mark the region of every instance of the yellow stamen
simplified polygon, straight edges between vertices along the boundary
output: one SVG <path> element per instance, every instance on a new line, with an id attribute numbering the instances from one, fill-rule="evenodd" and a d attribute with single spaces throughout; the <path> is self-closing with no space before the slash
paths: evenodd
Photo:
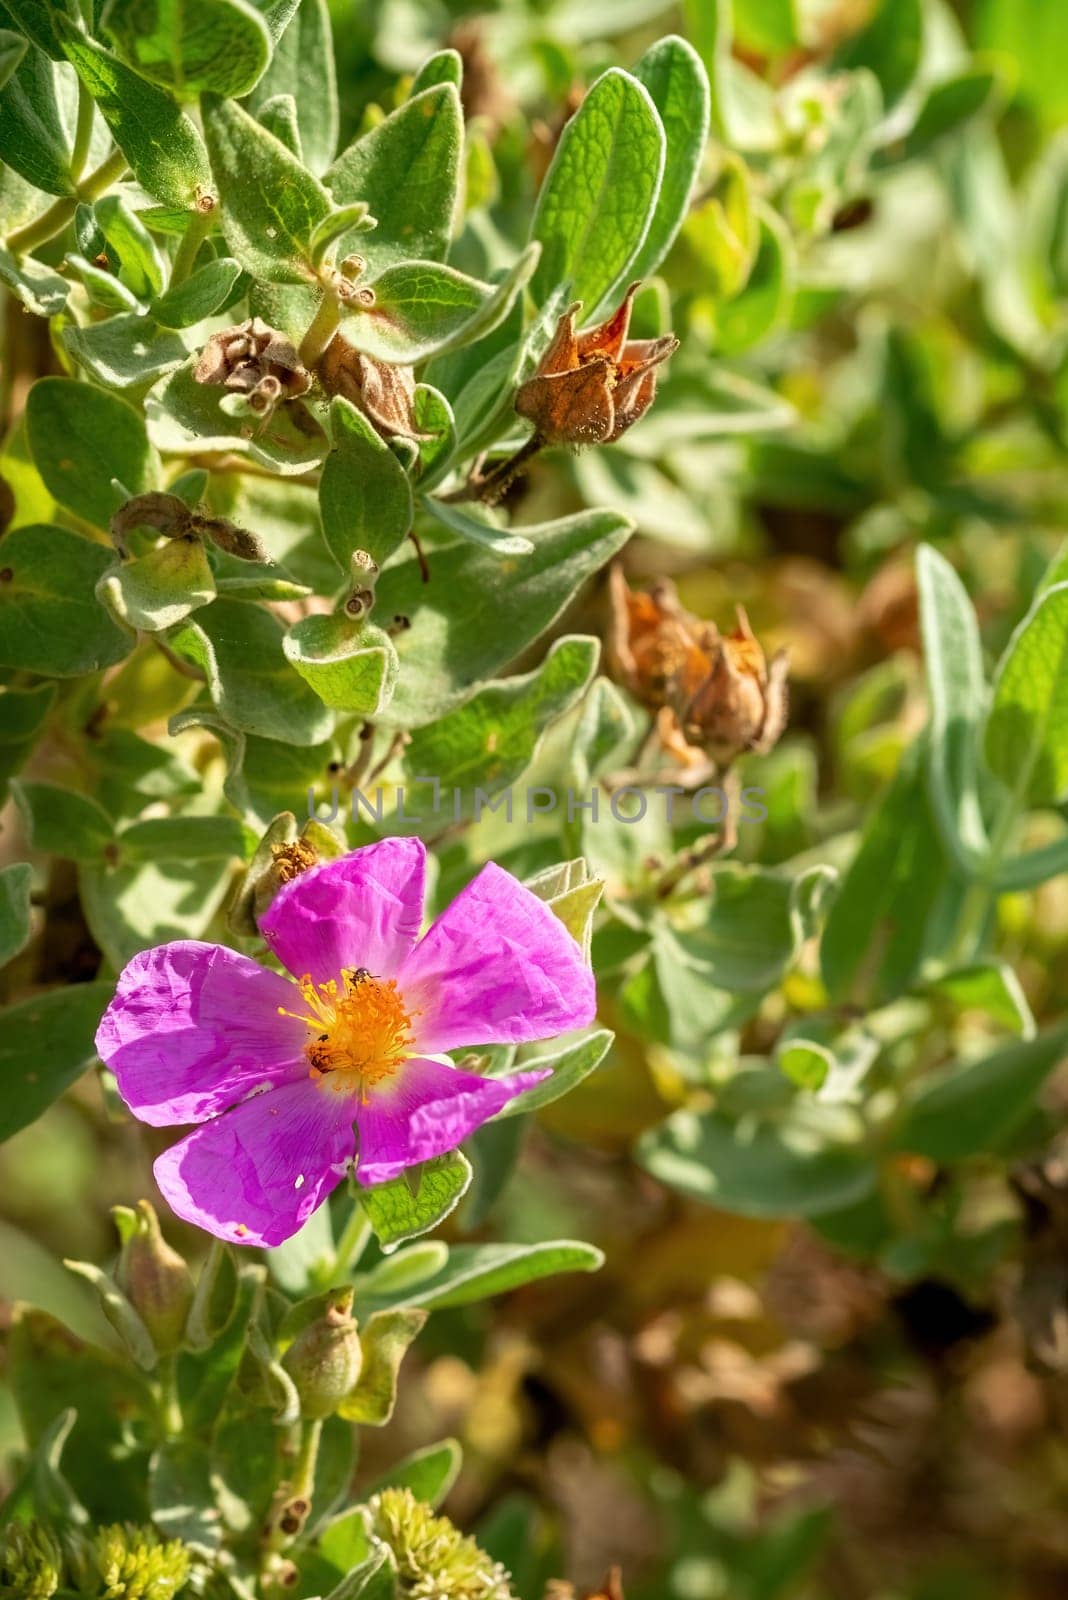
<path id="1" fill-rule="evenodd" d="M 363 968 L 344 970 L 341 985 L 334 979 L 316 986 L 307 974 L 299 980 L 298 988 L 307 1009 L 302 1012 L 279 1008 L 279 1013 L 304 1021 L 312 1035 L 305 1048 L 310 1064 L 310 1075 L 338 1093 L 358 1093 L 364 1099 L 368 1088 L 393 1075 L 412 1049 L 411 1016 L 406 1010 L 395 981 L 379 979 Z"/>

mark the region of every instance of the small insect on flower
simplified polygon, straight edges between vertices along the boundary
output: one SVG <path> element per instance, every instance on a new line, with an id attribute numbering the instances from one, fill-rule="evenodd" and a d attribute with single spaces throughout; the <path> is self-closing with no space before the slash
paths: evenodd
<path id="1" fill-rule="evenodd" d="M 457 1068 L 445 1053 L 454 1049 L 529 1042 L 590 1024 L 597 1008 L 594 981 L 577 943 L 543 902 L 495 863 L 486 865 L 421 938 L 426 852 L 419 839 L 387 839 L 307 870 L 283 885 L 260 919 L 260 931 L 294 983 L 227 947 L 181 940 L 142 952 L 125 967 L 97 1035 L 97 1046 L 133 1115 L 154 1126 L 201 1124 L 155 1162 L 157 1184 L 176 1214 L 224 1239 L 269 1247 L 290 1238 L 352 1168 L 364 1186 L 393 1179 L 410 1166 L 451 1150 L 519 1094 L 548 1075 L 541 1069 L 487 1079 Z"/>

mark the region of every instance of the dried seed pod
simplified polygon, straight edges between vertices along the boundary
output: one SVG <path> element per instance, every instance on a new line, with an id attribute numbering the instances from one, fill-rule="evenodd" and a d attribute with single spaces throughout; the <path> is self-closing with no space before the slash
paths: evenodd
<path id="1" fill-rule="evenodd" d="M 432 436 L 417 430 L 414 421 L 415 378 L 411 367 L 389 364 L 355 350 L 339 333 L 332 339 L 316 367 L 319 378 L 326 392 L 346 398 L 359 409 L 383 438 L 399 436 L 418 441 Z"/>
<path id="2" fill-rule="evenodd" d="M 614 442 L 647 412 L 655 396 L 658 367 L 678 349 L 678 341 L 672 334 L 653 340 L 630 341 L 627 337 L 635 294 L 640 285 L 632 285 L 618 310 L 605 322 L 583 334 L 576 333 L 577 305 L 571 307 L 559 320 L 555 336 L 533 376 L 518 388 L 514 406 L 519 415 L 532 422 L 542 443 L 578 446 Z"/>
<path id="3" fill-rule="evenodd" d="M 682 760 L 688 747 L 696 747 L 725 767 L 746 749 L 765 754 L 778 742 L 787 724 L 787 656 L 780 650 L 769 663 L 740 606 L 737 627 L 728 635 L 684 611 L 671 584 L 662 580 L 648 593 L 631 591 L 618 565 L 611 573 L 612 622 L 607 655 L 615 676 L 648 708 L 657 712 L 661 737 L 665 747 Z"/>
<path id="4" fill-rule="evenodd" d="M 257 318 L 250 318 L 245 322 L 213 335 L 204 348 L 194 371 L 195 380 L 202 384 L 219 386 L 251 397 L 258 392 L 261 402 L 257 409 L 266 409 L 280 398 L 290 399 L 303 394 L 311 387 L 311 376 L 303 366 L 296 348 L 284 335 Z M 271 381 L 264 390 L 265 379 Z"/>

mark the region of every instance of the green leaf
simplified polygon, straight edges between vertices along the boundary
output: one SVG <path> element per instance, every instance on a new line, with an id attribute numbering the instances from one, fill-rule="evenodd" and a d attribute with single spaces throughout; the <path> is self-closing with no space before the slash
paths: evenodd
<path id="1" fill-rule="evenodd" d="M 440 84 L 412 97 L 376 127 L 350 145 L 327 173 L 324 180 L 338 205 L 363 200 L 378 223 L 373 234 L 353 236 L 351 244 L 367 261 L 370 274 L 413 259 L 442 262 L 447 254 L 457 205 L 463 137 L 463 118 L 457 89 L 451 84 Z M 344 240 L 338 255 L 347 253 Z"/>
<path id="2" fill-rule="evenodd" d="M 395 1407 L 399 1369 L 404 1356 L 425 1323 L 425 1315 L 420 1310 L 392 1310 L 376 1311 L 360 1328 L 360 1342 L 363 1353 L 363 1365 L 358 1382 L 338 1407 L 338 1415 L 346 1420 L 368 1426 L 383 1426 L 389 1421 Z"/>
<path id="3" fill-rule="evenodd" d="M 299 475 L 320 462 L 327 449 L 327 438 L 310 411 L 297 400 L 275 410 L 268 427 L 253 431 L 244 419 L 229 418 L 219 407 L 224 390 L 196 382 L 193 373 L 194 359 L 162 380 L 146 399 L 145 410 L 152 442 L 167 453 L 226 453 L 249 457 L 278 474 Z"/>
<path id="4" fill-rule="evenodd" d="M 398 459 L 360 411 L 346 399 L 336 396 L 330 404 L 332 447 L 324 463 L 318 490 L 324 540 L 344 574 L 349 575 L 352 554 L 363 549 L 381 567 L 409 533 L 414 515 L 412 492 L 409 480 Z"/>
<path id="5" fill-rule="evenodd" d="M 430 262 L 408 262 L 386 268 L 372 284 L 376 302 L 371 309 L 353 308 L 345 323 L 345 338 L 357 349 L 390 363 L 411 365 L 482 337 L 506 318 L 516 298 L 533 273 L 537 258 L 537 249 L 527 248 L 503 281 L 496 286 L 476 280 L 451 267 Z"/>
<path id="6" fill-rule="evenodd" d="M 232 255 L 256 278 L 275 283 L 305 283 L 313 280 L 311 241 L 315 227 L 331 212 L 331 199 L 323 187 L 280 141 L 238 105 L 211 95 L 203 99 L 203 114 L 205 135 L 222 206 L 221 225 Z"/>
<path id="7" fill-rule="evenodd" d="M 1068 1027 L 1063 1023 L 1031 1039 L 1010 1043 L 949 1073 L 918 1084 L 911 1093 L 895 1138 L 895 1147 L 942 1163 L 960 1160 L 973 1155 L 1003 1149 L 1026 1120 L 1047 1077 L 1064 1060 L 1068 1044 Z"/>
<path id="8" fill-rule="evenodd" d="M 59 32 L 60 18 L 75 15 L 72 0 L 7 0 L 6 4 L 0 4 L 0 23 L 17 27 L 33 43 L 55 60 L 63 60 L 63 50 Z"/>
<path id="9" fill-rule="evenodd" d="M 417 1237 L 433 1229 L 455 1208 L 471 1181 L 471 1166 L 463 1155 L 455 1150 L 410 1169 L 396 1179 L 360 1190 L 360 1201 L 382 1249 L 388 1253 L 407 1240 Z"/>
<path id="10" fill-rule="evenodd" d="M 614 1034 L 606 1029 L 595 1029 L 577 1041 L 543 1054 L 523 1054 L 518 1064 L 524 1072 L 544 1068 L 552 1068 L 552 1076 L 510 1101 L 499 1115 L 501 1120 L 513 1116 L 533 1113 L 567 1094 L 600 1066 L 613 1042 Z"/>
<path id="11" fill-rule="evenodd" d="M 464 705 L 436 722 L 415 730 L 405 753 L 405 766 L 412 780 L 405 790 L 416 813 L 433 789 L 434 800 L 456 788 L 464 791 L 465 812 L 474 806 L 477 814 L 476 793 L 491 797 L 512 784 L 532 763 L 546 730 L 577 702 L 595 674 L 600 642 L 584 637 L 568 637 L 555 642 L 541 666 L 528 674 L 488 685 Z M 433 784 L 419 785 L 421 775 L 432 775 Z"/>
<path id="12" fill-rule="evenodd" d="M 372 1298 L 410 1287 L 430 1277 L 444 1265 L 449 1255 L 449 1246 L 440 1240 L 422 1239 L 404 1247 L 376 1264 L 368 1273 L 359 1275 L 358 1292 Z"/>
<path id="13" fill-rule="evenodd" d="M 530 1244 L 459 1245 L 451 1248 L 448 1262 L 435 1276 L 410 1290 L 389 1297 L 389 1304 L 427 1308 L 441 1308 L 467 1305 L 514 1289 L 543 1278 L 569 1272 L 591 1272 L 599 1270 L 605 1260 L 602 1252 L 593 1245 L 573 1240 L 553 1240 Z"/>
<path id="14" fill-rule="evenodd" d="M 784 1122 L 734 1123 L 722 1114 L 680 1111 L 639 1139 L 638 1160 L 652 1175 L 675 1190 L 726 1212 L 763 1218 L 817 1217 L 855 1204 L 874 1190 L 877 1169 L 858 1143 L 842 1143 L 840 1136 L 842 1118 L 837 1108 L 824 1108 L 811 1100 L 798 1101 Z"/>
<path id="15" fill-rule="evenodd" d="M 33 849 L 71 860 L 100 860 L 115 836 L 111 818 L 97 803 L 86 796 L 52 784 L 33 782 L 21 783 L 15 780 L 11 787 Z"/>
<path id="16" fill-rule="evenodd" d="M 646 87 L 660 117 L 666 137 L 666 158 L 659 196 L 644 244 L 628 270 L 635 280 L 651 277 L 667 254 L 687 214 L 708 137 L 711 111 L 711 95 L 708 77 L 699 55 L 688 42 L 676 36 L 667 36 L 649 48 L 634 67 L 634 76 Z"/>
<path id="17" fill-rule="evenodd" d="M 701 969 L 706 981 L 712 986 L 733 992 L 764 992 L 778 984 L 799 948 L 801 932 L 795 918 L 795 884 L 785 873 L 733 863 L 725 863 L 712 868 L 709 893 L 699 922 L 687 919 L 685 925 L 674 927 L 674 959 Z"/>
<path id="18" fill-rule="evenodd" d="M 285 629 L 275 616 L 257 607 L 219 598 L 171 634 L 171 647 L 204 670 L 213 704 L 225 720 L 246 733 L 297 745 L 312 745 L 330 735 L 334 717 L 288 663 L 283 648 Z"/>
<path id="19" fill-rule="evenodd" d="M 28 863 L 18 862 L 0 868 L 0 968 L 6 965 L 28 945 L 31 934 L 31 900 L 33 869 Z"/>
<path id="20" fill-rule="evenodd" d="M 134 560 L 116 564 L 105 573 L 97 585 L 97 596 L 119 622 L 134 630 L 161 632 L 181 622 L 194 610 L 211 602 L 216 594 L 215 583 L 203 544 L 198 537 L 168 540 Z"/>
<path id="21" fill-rule="evenodd" d="M 150 318 L 138 312 L 128 312 L 80 327 L 70 323 L 61 330 L 64 344 L 75 360 L 102 384 L 119 389 L 143 387 L 181 366 L 189 356 L 186 347 L 175 333 L 159 329 Z"/>
<path id="22" fill-rule="evenodd" d="M 376 1494 L 389 1487 L 409 1488 L 418 1501 L 436 1508 L 444 1501 L 458 1477 L 462 1461 L 462 1448 L 456 1440 L 449 1438 L 414 1452 L 397 1463 L 373 1484 L 368 1494 Z"/>
<path id="23" fill-rule="evenodd" d="M 29 444 L 33 460 L 47 488 L 60 504 L 99 528 L 106 529 L 112 515 L 127 498 L 160 486 L 160 462 L 148 439 L 142 417 L 124 401 L 69 377 L 41 378 L 30 391 L 26 411 Z"/>
<path id="24" fill-rule="evenodd" d="M 163 261 L 149 231 L 118 194 L 108 194 L 97 201 L 93 209 L 94 220 L 104 237 L 109 258 L 118 262 L 118 273 L 121 280 L 141 302 L 149 300 L 161 290 L 163 278 Z"/>
<path id="25" fill-rule="evenodd" d="M 532 289 L 540 304 L 561 286 L 570 284 L 569 294 L 583 303 L 587 320 L 621 293 L 642 246 L 658 203 L 665 160 L 665 132 L 647 89 L 627 74 L 613 67 L 598 79 L 565 129 L 539 195 L 530 237 L 544 246 Z"/>
<path id="26" fill-rule="evenodd" d="M 34 1121 L 84 1072 L 94 1058 L 94 1035 L 101 1016 L 114 991 L 109 983 L 71 984 L 3 1009 L 0 1036 L 0 1140 L 5 1140 Z"/>
<path id="27" fill-rule="evenodd" d="M 18 261 L 6 250 L 0 247 L 0 280 L 30 312 L 38 316 L 53 317 L 63 310 L 70 292 L 70 284 L 53 269 L 29 257 Z"/>
<path id="28" fill-rule="evenodd" d="M 787 51 L 802 42 L 796 0 L 733 0 L 733 14 L 736 37 L 742 46 L 760 53 L 776 55 Z"/>
<path id="29" fill-rule="evenodd" d="M 205 147 L 196 128 L 167 93 L 148 81 L 74 27 L 64 23 L 62 33 L 65 53 L 93 98 L 139 183 L 152 197 L 164 205 L 191 209 L 199 193 L 210 193 L 210 174 Z"/>
<path id="30" fill-rule="evenodd" d="M 78 870 L 79 894 L 88 927 L 110 964 L 118 971 L 138 952 L 156 944 L 172 940 L 203 937 L 229 890 L 229 880 L 214 860 L 204 861 L 150 862 L 112 868 L 84 862 Z"/>
<path id="31" fill-rule="evenodd" d="M 244 828 L 232 817 L 187 815 L 152 818 L 132 823 L 119 833 L 118 843 L 124 863 L 244 859 L 246 853 Z"/>
<path id="32" fill-rule="evenodd" d="M 112 552 L 79 535 L 58 527 L 34 525 L 13 530 L 0 541 L 0 664 L 51 676 L 75 677 L 113 665 L 129 653 L 133 642 L 129 633 L 118 628 L 95 598 L 95 584 L 112 563 Z"/>
<path id="33" fill-rule="evenodd" d="M 6 793 L 8 779 L 19 771 L 33 749 L 44 726 L 56 697 L 56 685 L 44 684 L 35 688 L 23 690 L 7 687 L 0 691 L 0 800 Z M 5 569 L 0 555 L 0 572 Z"/>
<path id="34" fill-rule="evenodd" d="M 511 532 L 501 525 L 503 514 L 485 507 L 475 508 L 427 497 L 421 499 L 421 507 L 439 523 L 468 542 L 494 552 L 500 557 L 529 555 L 535 547 L 523 533 Z"/>
<path id="35" fill-rule="evenodd" d="M 242 271 L 240 264 L 232 258 L 222 257 L 207 262 L 184 281 L 172 287 L 151 304 L 151 313 L 156 322 L 167 328 L 182 328 L 193 325 L 222 309 L 230 299 Z"/>
<path id="36" fill-rule="evenodd" d="M 792 1038 L 777 1050 L 778 1065 L 785 1075 L 798 1087 L 815 1091 L 821 1088 L 835 1069 L 835 1059 L 831 1050 L 816 1041 L 799 1038 Z"/>
<path id="37" fill-rule="evenodd" d="M 109 1522 L 126 1515 L 141 1522 L 149 1517 L 146 1499 L 147 1451 L 130 1441 L 130 1427 L 142 1425 L 156 1409 L 143 1377 L 126 1360 L 74 1337 L 66 1326 L 41 1311 L 20 1307 L 8 1335 L 10 1382 L 26 1444 L 33 1449 L 52 1429 L 59 1414 L 69 1408 L 77 1416 L 63 1450 L 63 1474 L 95 1522 Z M 81 985 L 52 997 L 70 1005 Z"/>
<path id="38" fill-rule="evenodd" d="M 982 48 L 996 51 L 1012 60 L 1019 73 L 1018 96 L 1053 129 L 1060 125 L 1068 112 L 1068 92 L 1063 71 L 1064 35 L 1064 16 L 1060 7 L 1047 5 L 1046 0 L 981 0 L 975 11 L 974 24 L 976 41 Z"/>
<path id="39" fill-rule="evenodd" d="M 844 71 L 870 70 L 879 83 L 887 109 L 893 108 L 912 84 L 920 67 L 923 49 L 924 18 L 922 0 L 883 0 L 868 25 L 844 44 L 834 56 L 834 65 Z"/>
<path id="40" fill-rule="evenodd" d="M 413 625 L 395 640 L 402 669 L 388 718 L 411 730 L 440 718 L 470 697 L 477 687 L 517 656 L 551 624 L 589 576 L 608 562 L 629 536 L 630 523 L 612 513 L 588 511 L 558 521 L 524 528 L 534 547 L 533 553 L 505 560 L 462 543 L 435 549 L 429 555 L 430 582 L 423 584 L 416 555 L 396 561 L 380 578 L 375 595 L 378 616 L 405 615 Z"/>
<path id="41" fill-rule="evenodd" d="M 973 67 L 928 88 L 913 125 L 902 144 L 901 157 L 905 160 L 914 160 L 924 154 L 939 140 L 960 130 L 964 124 L 991 104 L 1000 86 L 1001 80 L 998 72 L 989 68 Z"/>
<path id="42" fill-rule="evenodd" d="M 283 641 L 284 656 L 327 706 L 345 712 L 371 716 L 380 714 L 389 704 L 398 674 L 397 654 L 390 637 L 381 629 L 368 622 L 355 622 L 340 612 L 332 615 L 314 614 L 303 618 L 290 628 Z"/>
<path id="43" fill-rule="evenodd" d="M 821 941 L 820 954 L 823 979 L 835 1003 L 875 1003 L 898 996 L 910 986 L 927 952 L 927 926 L 935 921 L 939 903 L 951 893 L 946 856 L 932 814 L 923 768 L 925 751 L 918 745 L 908 753 L 893 781 L 870 814 L 857 853 L 842 880 Z"/>
<path id="44" fill-rule="evenodd" d="M 184 1544 L 207 1556 L 222 1545 L 223 1529 L 212 1477 L 210 1452 L 204 1443 L 195 1438 L 178 1436 L 167 1440 L 154 1452 L 149 1466 L 148 1491 L 153 1522 L 165 1539 L 181 1539 Z"/>
<path id="45" fill-rule="evenodd" d="M 312 172 L 321 174 L 335 156 L 338 136 L 338 93 L 328 0 L 303 0 L 277 42 L 269 68 L 257 86 L 249 107 L 256 112 L 266 100 L 283 94 L 291 96 L 295 103 L 303 159 Z"/>
<path id="46" fill-rule="evenodd" d="M 917 553 L 917 573 L 928 688 L 931 703 L 929 769 L 933 806 L 946 845 L 964 865 L 987 852 L 987 839 L 980 808 L 977 769 L 978 725 L 987 704 L 987 690 L 978 627 L 971 601 L 950 564 L 930 545 L 922 544 Z"/>
<path id="47" fill-rule="evenodd" d="M 270 60 L 271 37 L 265 22 L 253 6 L 242 0 L 109 0 L 105 25 L 120 55 L 143 76 L 163 85 L 182 100 L 195 100 L 203 91 L 237 97 L 248 93 L 258 81 Z"/>
<path id="48" fill-rule="evenodd" d="M 463 80 L 463 60 L 459 52 L 452 48 L 446 48 L 436 52 L 425 60 L 414 76 L 409 93 L 409 99 L 413 99 L 420 93 L 430 88 L 443 84 L 453 84 L 459 91 Z"/>
<path id="49" fill-rule="evenodd" d="M 716 343 L 721 352 L 731 354 L 747 350 L 759 343 L 785 319 L 793 299 L 794 281 L 794 252 L 791 238 L 781 220 L 770 208 L 759 206 L 756 210 L 759 231 L 756 255 L 746 283 L 739 295 L 716 308 Z"/>
<path id="50" fill-rule="evenodd" d="M 1013 635 L 997 669 L 985 735 L 985 751 L 988 767 L 1022 800 L 1033 806 L 1057 805 L 1068 791 L 1068 583 L 1061 583 L 1041 593 Z"/>
<path id="51" fill-rule="evenodd" d="M 1003 962 L 989 961 L 949 970 L 928 986 L 928 991 L 936 996 L 945 998 L 960 1012 L 977 1011 L 1023 1038 L 1032 1038 L 1035 1032 L 1035 1022 L 1025 994 L 1013 969 Z"/>
<path id="52" fill-rule="evenodd" d="M 71 176 L 69 143 L 60 115 L 56 92 L 56 66 L 41 50 L 30 49 L 0 92 L 0 158 L 36 188 L 53 195 L 68 196 L 75 192 Z"/>

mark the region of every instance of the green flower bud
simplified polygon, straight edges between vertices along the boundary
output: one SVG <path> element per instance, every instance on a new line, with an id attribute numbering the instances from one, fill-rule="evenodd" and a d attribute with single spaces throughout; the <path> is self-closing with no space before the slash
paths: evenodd
<path id="1" fill-rule="evenodd" d="M 191 1571 L 190 1555 L 180 1540 L 163 1542 L 153 1527 L 117 1524 L 99 1528 L 92 1541 L 88 1562 L 94 1579 L 104 1586 L 99 1600 L 171 1600 L 186 1584 Z"/>
<path id="2" fill-rule="evenodd" d="M 353 1295 L 351 1288 L 331 1292 L 324 1313 L 300 1332 L 283 1357 L 282 1365 L 293 1381 L 300 1397 L 302 1417 L 313 1420 L 331 1416 L 357 1383 L 362 1369 L 363 1355 L 356 1323 L 351 1314 Z"/>
<path id="3" fill-rule="evenodd" d="M 389 1488 L 371 1498 L 366 1510 L 369 1531 L 388 1546 L 396 1563 L 398 1600 L 417 1597 L 421 1600 L 514 1600 L 508 1572 L 446 1518 L 435 1515 L 431 1507 L 417 1500 L 409 1488 Z"/>
<path id="4" fill-rule="evenodd" d="M 113 1215 L 122 1240 L 122 1247 L 116 1271 L 116 1281 L 145 1324 L 160 1354 L 174 1353 L 181 1345 L 194 1293 L 194 1284 L 186 1262 L 163 1239 L 154 1209 L 147 1200 L 141 1200 L 134 1212 L 124 1207 L 113 1208 Z"/>
<path id="5" fill-rule="evenodd" d="M 28 1523 L 11 1523 L 0 1538 L 0 1595 L 16 1597 L 20 1600 L 50 1600 L 60 1585 L 63 1569 L 63 1559 L 59 1544 L 49 1531 L 36 1521 Z"/>

